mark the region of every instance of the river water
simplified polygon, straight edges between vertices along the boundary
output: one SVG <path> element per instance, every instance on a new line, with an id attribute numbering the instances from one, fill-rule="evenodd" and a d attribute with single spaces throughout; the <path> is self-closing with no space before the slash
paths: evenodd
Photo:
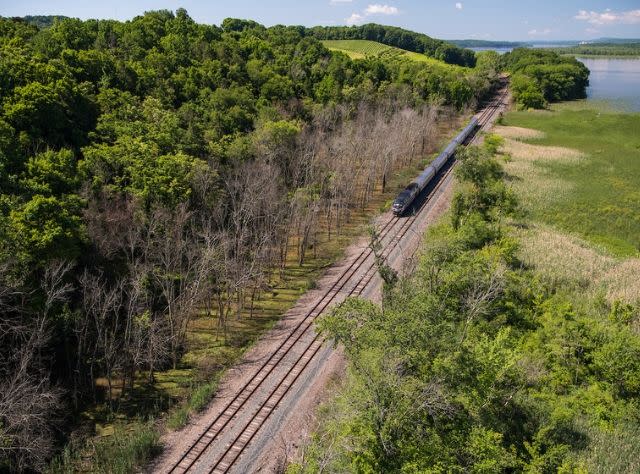
<path id="1" fill-rule="evenodd" d="M 587 101 L 607 102 L 617 109 L 629 112 L 640 112 L 640 58 L 608 58 L 576 57 L 590 69 L 590 84 L 587 90 Z M 470 48 L 476 51 L 491 49 L 501 54 L 511 51 L 511 48 Z M 533 47 L 548 47 L 554 45 L 533 45 Z"/>
<path id="2" fill-rule="evenodd" d="M 577 57 L 577 59 L 585 64 L 590 70 L 589 85 L 587 92 L 587 100 L 607 101 L 615 107 L 625 111 L 640 112 L 640 59 L 594 58 Z"/>

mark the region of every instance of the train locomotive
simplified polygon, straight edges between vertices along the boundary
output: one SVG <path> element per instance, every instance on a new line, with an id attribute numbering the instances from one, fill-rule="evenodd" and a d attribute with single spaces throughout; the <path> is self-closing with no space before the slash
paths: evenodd
<path id="1" fill-rule="evenodd" d="M 427 168 L 397 196 L 392 205 L 392 211 L 394 215 L 401 216 L 425 187 L 426 187 L 445 164 L 454 154 L 458 146 L 464 143 L 467 138 L 473 133 L 478 126 L 478 120 L 475 116 L 469 123 L 447 146 Z"/>

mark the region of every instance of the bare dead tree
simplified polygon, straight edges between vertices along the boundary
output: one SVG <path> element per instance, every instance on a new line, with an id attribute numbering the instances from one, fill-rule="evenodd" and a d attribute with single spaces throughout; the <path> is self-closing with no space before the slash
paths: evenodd
<path id="1" fill-rule="evenodd" d="M 54 305 L 65 302 L 72 287 L 64 280 L 71 265 L 65 262 L 55 262 L 46 267 L 40 289 L 44 297 L 44 308 L 35 314 L 22 297 L 32 292 L 23 289 L 8 277 L 8 266 L 5 262 L 0 270 L 0 305 L 3 309 L 0 327 L 0 344 L 3 356 L 0 362 L 0 456 L 8 461 L 11 468 L 17 471 L 42 470 L 51 454 L 54 446 L 53 420 L 60 405 L 61 390 L 51 385 L 49 368 L 43 358 L 43 353 L 50 343 L 49 313 Z"/>
<path id="2" fill-rule="evenodd" d="M 206 286 L 213 260 L 213 255 L 208 248 L 202 246 L 190 212 L 185 205 L 180 205 L 174 210 L 158 208 L 154 213 L 152 218 L 158 228 L 150 237 L 152 241 L 152 249 L 148 255 L 152 270 L 151 276 L 159 292 L 159 302 L 160 308 L 155 315 L 167 319 L 166 327 L 169 331 L 169 338 L 167 342 L 171 348 L 172 365 L 176 368 L 180 354 L 184 347 L 188 325 L 195 309 L 202 300 L 202 295 L 206 294 Z"/>
<path id="3" fill-rule="evenodd" d="M 320 190 L 320 215 L 325 216 L 327 232 L 329 238 L 334 228 L 338 234 L 343 223 L 349 219 L 350 211 L 356 206 L 364 208 L 376 189 L 385 190 L 391 173 L 432 150 L 434 145 L 435 123 L 439 108 L 431 106 L 415 109 L 408 108 L 405 102 L 390 98 L 375 105 L 365 102 L 360 103 L 355 111 L 339 106 L 334 106 L 323 112 L 318 113 L 311 125 L 304 129 L 299 138 L 298 154 L 306 173 L 301 173 L 298 188 L 315 188 Z"/>
<path id="4" fill-rule="evenodd" d="M 95 342 L 91 350 L 91 354 L 87 354 L 89 361 L 91 374 L 96 377 L 95 372 L 96 368 L 104 372 L 107 379 L 107 402 L 112 408 L 113 397 L 113 384 L 115 372 L 122 366 L 123 358 L 123 348 L 121 335 L 123 320 L 122 311 L 124 288 L 124 279 L 117 280 L 114 284 L 110 284 L 102 274 L 93 274 L 86 270 L 80 278 L 83 298 L 82 303 L 83 312 L 91 321 L 92 327 L 95 332 Z"/>
<path id="5" fill-rule="evenodd" d="M 258 159 L 230 171 L 224 178 L 226 197 L 217 210 L 215 221 L 223 224 L 214 239 L 218 244 L 217 262 L 214 266 L 211 289 L 217 302 L 217 309 L 219 326 L 226 333 L 227 318 L 233 308 L 238 318 L 245 306 L 245 300 L 248 293 L 252 307 L 257 292 L 268 285 L 271 271 L 282 260 L 283 242 L 287 241 L 285 195 L 279 184 L 279 168 L 268 161 Z"/>
<path id="6" fill-rule="evenodd" d="M 0 371 L 0 454 L 9 460 L 11 466 L 18 472 L 30 469 L 43 470 L 54 448 L 54 436 L 52 420 L 60 405 L 61 390 L 51 385 L 48 371 L 37 361 L 39 352 L 49 343 L 49 333 L 44 315 L 40 315 L 37 320 L 33 322 L 29 336 L 10 359 L 3 361 Z M 1 334 L 0 338 L 4 341 L 6 334 Z"/>

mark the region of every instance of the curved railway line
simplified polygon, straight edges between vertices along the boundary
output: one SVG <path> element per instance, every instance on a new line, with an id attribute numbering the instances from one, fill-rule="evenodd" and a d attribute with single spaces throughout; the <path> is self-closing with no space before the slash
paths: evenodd
<path id="1" fill-rule="evenodd" d="M 190 447 L 167 472 L 172 473 L 198 472 L 225 473 L 230 471 L 269 417 L 278 407 L 322 346 L 325 340 L 315 332 L 313 325 L 315 319 L 333 303 L 338 303 L 350 296 L 360 296 L 371 283 L 377 272 L 371 248 L 367 247 L 352 261 L 305 315 L 290 331 L 274 352 L 270 354 L 247 383 L 233 396 Z M 444 184 L 452 171 L 453 166 L 448 166 L 430 189 L 411 215 L 405 218 L 392 216 L 378 230 L 383 249 L 382 255 L 385 259 L 400 243 L 413 226 L 423 207 Z M 507 87 L 503 84 L 498 96 L 485 106 L 478 115 L 479 127 L 464 144 L 469 144 L 477 140 L 479 131 L 486 129 L 493 117 L 500 108 L 507 94 Z M 217 445 L 226 429 L 233 430 L 236 434 L 213 459 L 207 456 L 207 466 L 201 465 L 207 452 Z M 240 420 L 239 414 L 251 410 L 248 420 Z M 272 387 L 264 387 L 267 380 Z M 243 424 L 238 431 L 237 424 Z"/>

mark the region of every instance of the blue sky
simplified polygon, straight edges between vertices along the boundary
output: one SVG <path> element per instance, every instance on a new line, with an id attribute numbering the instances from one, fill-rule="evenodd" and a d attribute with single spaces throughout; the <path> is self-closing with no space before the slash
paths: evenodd
<path id="1" fill-rule="evenodd" d="M 225 17 L 250 18 L 264 24 L 341 25 L 368 22 L 396 25 L 444 39 L 476 38 L 480 39 L 523 40 L 585 39 L 601 37 L 640 37 L 640 0 L 601 1 L 597 0 L 536 0 L 532 2 L 497 0 L 295 0 L 178 0 L 106 0 L 98 2 L 94 0 L 0 0 L 0 16 L 22 16 L 28 14 L 59 14 L 82 18 L 113 18 L 123 20 L 129 19 L 147 10 L 186 8 L 190 15 L 199 22 L 219 24 Z"/>

